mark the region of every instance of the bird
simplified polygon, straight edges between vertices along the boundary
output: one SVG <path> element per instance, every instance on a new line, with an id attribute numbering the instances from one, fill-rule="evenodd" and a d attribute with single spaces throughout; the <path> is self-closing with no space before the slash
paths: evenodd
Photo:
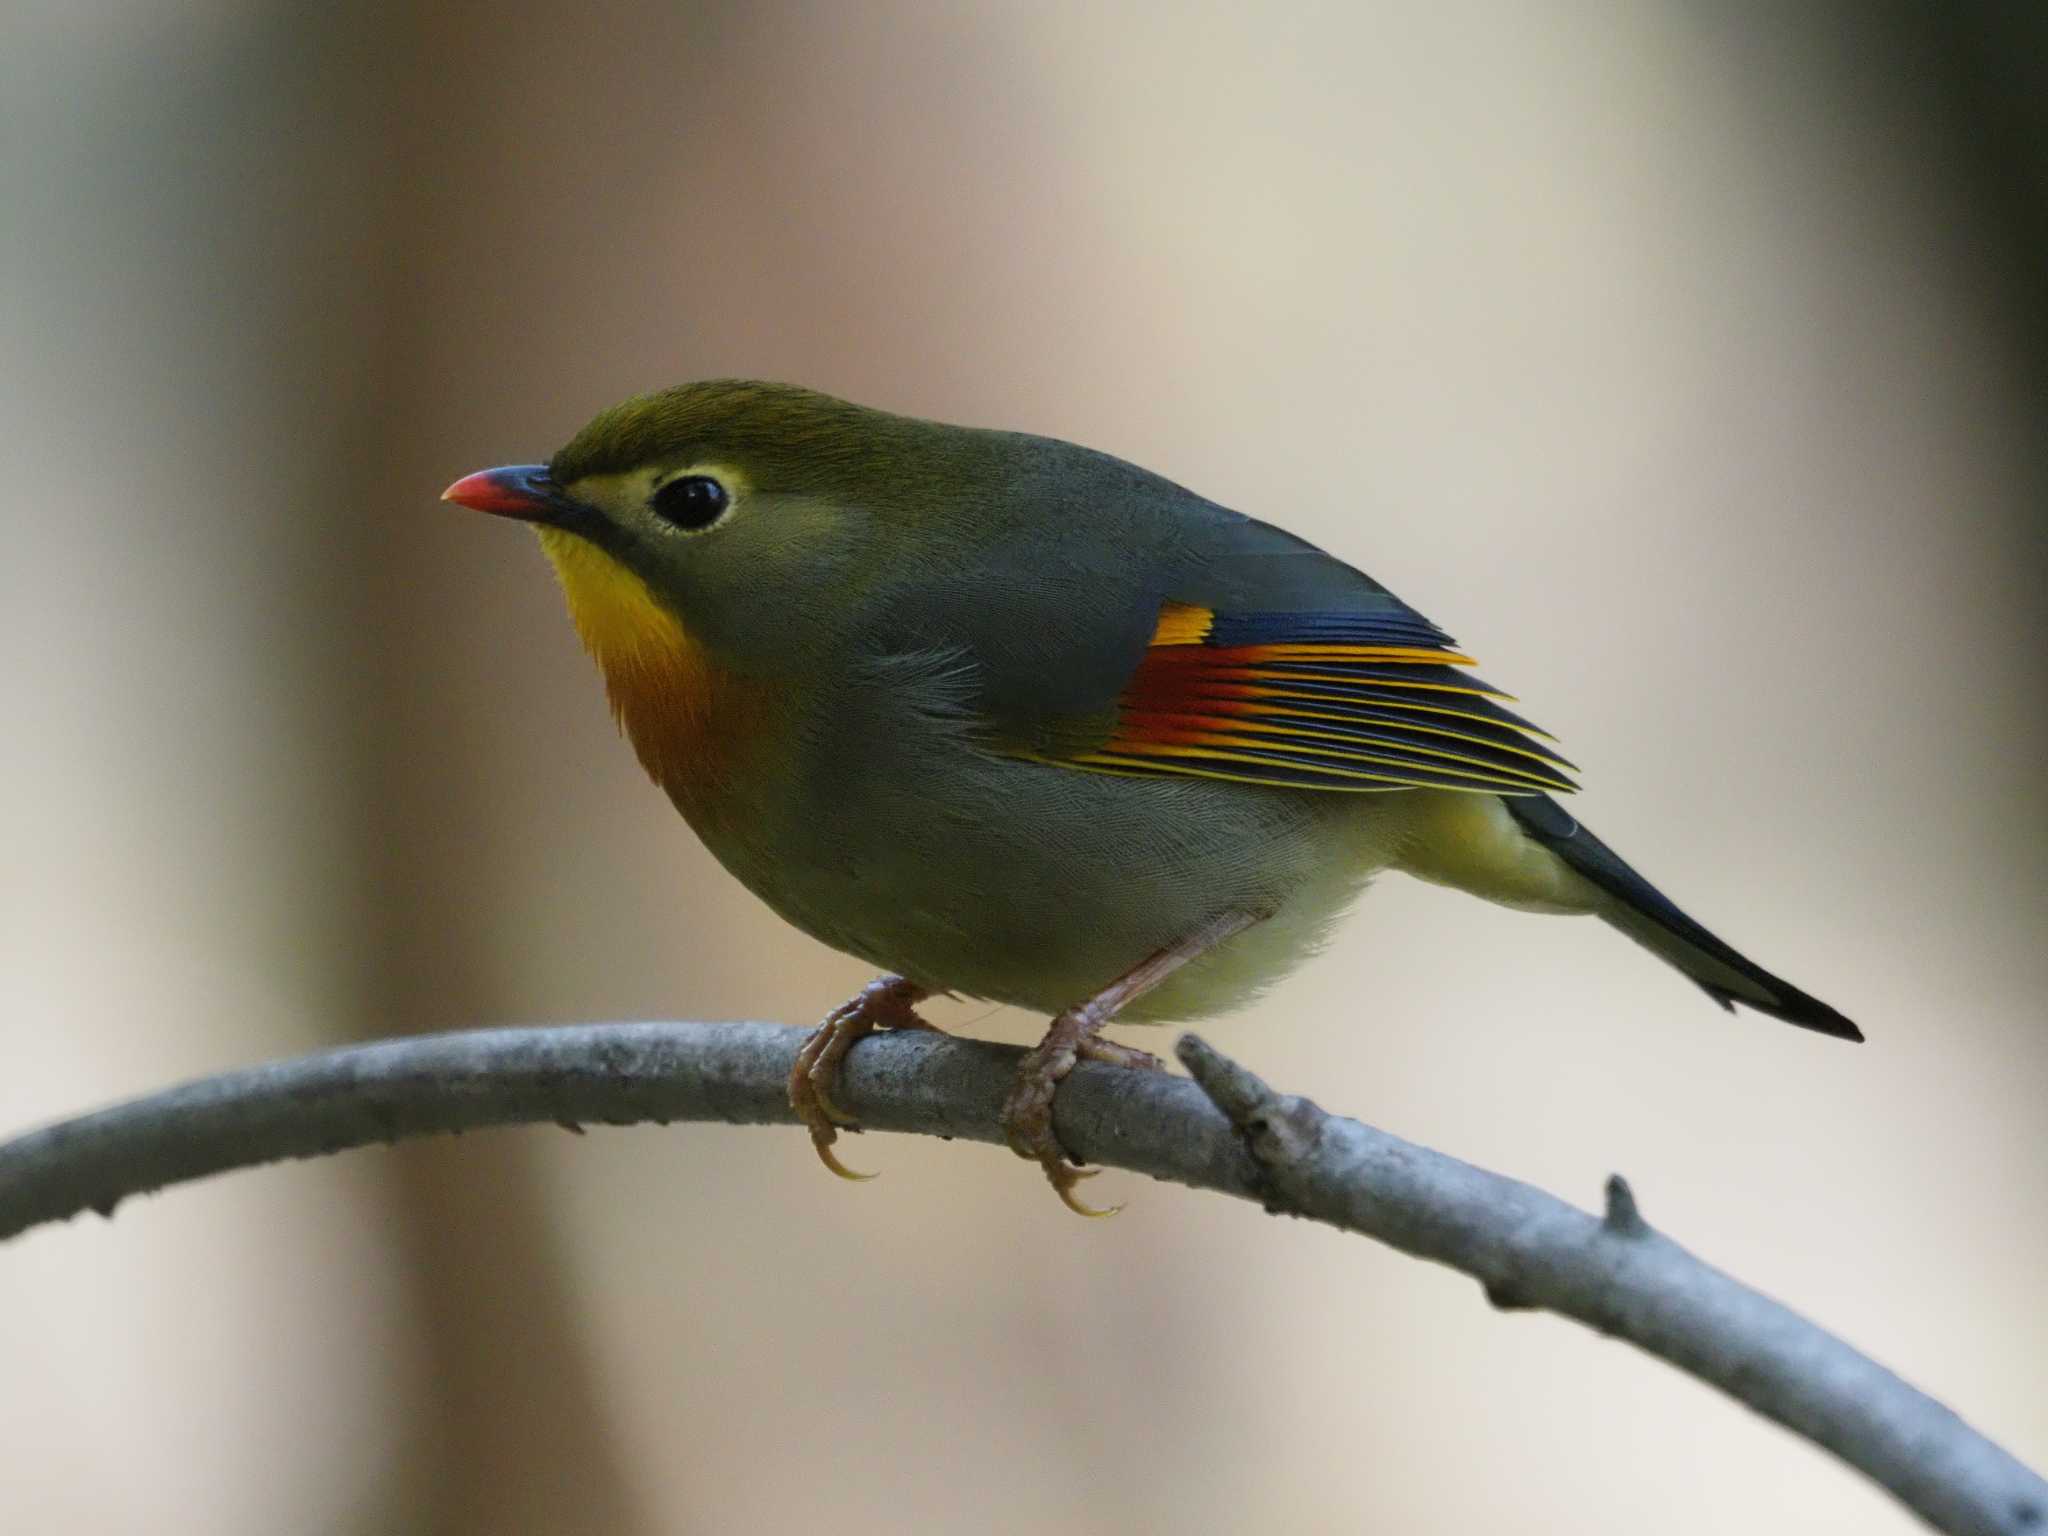
<path id="1" fill-rule="evenodd" d="M 532 524 L 636 757 L 721 866 L 791 925 L 882 973 L 808 1035 L 790 1074 L 789 1100 L 828 1169 L 858 1179 L 833 1151 L 839 1130 L 858 1126 L 833 1098 L 846 1055 L 873 1030 L 931 1028 L 917 1006 L 937 994 L 973 997 L 1049 1016 L 1002 1109 L 1005 1138 L 1077 1213 L 1107 1215 L 1075 1192 L 1086 1176 L 1052 1129 L 1056 1089 L 1079 1059 L 1157 1068 L 1155 1057 L 1105 1037 L 1106 1024 L 1193 1020 L 1240 1007 L 1313 955 L 1372 877 L 1393 870 L 1525 911 L 1596 916 L 1692 980 L 1711 998 L 1847 1041 L 1863 1035 L 1844 1015 L 1765 970 L 1686 915 L 1561 805 L 1578 771 L 1440 628 L 1381 584 L 1307 541 L 1116 457 L 1059 439 L 894 415 L 790 384 L 719 378 L 642 394 L 599 413 L 547 462 L 493 468 L 456 480 L 443 500 Z"/>

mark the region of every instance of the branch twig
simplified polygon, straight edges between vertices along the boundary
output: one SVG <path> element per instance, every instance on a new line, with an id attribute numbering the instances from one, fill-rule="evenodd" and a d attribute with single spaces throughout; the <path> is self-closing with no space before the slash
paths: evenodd
<path id="1" fill-rule="evenodd" d="M 2048 1536 L 2048 1484 L 1936 1402 L 1808 1321 L 1712 1268 L 1646 1225 L 1624 1180 L 1610 1178 L 1604 1216 L 1594 1217 L 1535 1189 L 1281 1095 L 1191 1035 L 1178 1048 L 1195 1082 L 1083 1062 L 1060 1092 L 1054 1111 L 1060 1139 L 1083 1160 L 1246 1198 L 1371 1237 L 1475 1277 L 1498 1307 L 1547 1309 L 1638 1345 L 1825 1448 L 1880 1483 L 1936 1528 L 1963 1536 Z M 476 1031 L 386 1042 L 223 1074 L 53 1125 L 0 1144 L 0 1239 L 92 1208 L 108 1215 L 122 1198 L 217 1172 L 438 1132 L 532 1123 L 792 1122 L 783 1086 L 802 1031 L 778 1025 L 677 1023 Z M 998 1115 L 1020 1053 L 1012 1048 L 913 1031 L 871 1038 L 848 1058 L 842 1097 L 870 1128 L 1001 1143 Z"/>

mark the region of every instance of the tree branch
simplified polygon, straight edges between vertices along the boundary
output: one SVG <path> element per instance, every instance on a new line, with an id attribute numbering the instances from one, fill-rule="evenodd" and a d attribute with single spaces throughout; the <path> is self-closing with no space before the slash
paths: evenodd
<path id="1" fill-rule="evenodd" d="M 1547 1309 L 1639 1346 L 1802 1435 L 1871 1477 L 1938 1529 L 1964 1536 L 2048 1536 L 2048 1484 L 1929 1397 L 1786 1308 L 1715 1270 L 1646 1225 L 1624 1180 L 1609 1179 L 1605 1215 L 1595 1218 L 1540 1191 L 1276 1093 L 1243 1068 L 1187 1035 L 1178 1050 L 1195 1081 L 1083 1062 L 1057 1096 L 1054 1121 L 1061 1140 L 1083 1160 L 1238 1196 L 1365 1235 L 1475 1277 L 1497 1307 Z M 122 1198 L 221 1171 L 425 1134 L 529 1123 L 792 1123 L 784 1083 L 803 1031 L 778 1025 L 675 1023 L 474 1031 L 377 1043 L 211 1077 L 28 1133 L 0 1145 L 0 1239 L 92 1208 L 108 1215 Z M 848 1058 L 841 1097 L 869 1128 L 1001 1143 L 999 1115 L 1020 1051 L 921 1031 L 874 1036 Z"/>

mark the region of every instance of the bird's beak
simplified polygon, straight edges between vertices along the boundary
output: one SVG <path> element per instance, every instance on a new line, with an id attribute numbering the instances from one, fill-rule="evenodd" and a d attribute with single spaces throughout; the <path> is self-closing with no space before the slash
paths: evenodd
<path id="1" fill-rule="evenodd" d="M 516 465 L 483 470 L 460 479 L 443 491 L 441 499 L 480 511 L 556 527 L 573 528 L 587 521 L 587 510 L 561 493 L 550 479 L 546 465 Z"/>

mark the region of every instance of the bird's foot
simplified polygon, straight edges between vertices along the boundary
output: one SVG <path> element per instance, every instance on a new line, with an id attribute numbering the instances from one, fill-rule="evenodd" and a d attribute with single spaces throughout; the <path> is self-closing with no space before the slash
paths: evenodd
<path id="1" fill-rule="evenodd" d="M 1101 1170 L 1083 1168 L 1070 1159 L 1056 1137 L 1052 1121 L 1052 1108 L 1058 1087 L 1081 1058 L 1139 1070 L 1164 1070 L 1156 1055 L 1101 1038 L 1098 1033 L 1109 1014 L 1093 1001 L 1057 1016 L 1039 1046 L 1025 1056 L 1001 1116 L 1008 1143 L 1019 1156 L 1040 1164 L 1059 1199 L 1073 1212 L 1086 1217 L 1114 1216 L 1123 1206 L 1095 1207 L 1078 1198 L 1075 1187 Z"/>
<path id="2" fill-rule="evenodd" d="M 1074 1194 L 1077 1184 L 1099 1171 L 1080 1167 L 1067 1156 L 1053 1129 L 1052 1110 L 1057 1088 L 1082 1057 L 1134 1069 L 1162 1071 L 1162 1062 L 1152 1054 L 1102 1039 L 1099 1032 L 1119 1011 L 1182 967 L 1261 919 L 1264 914 L 1232 911 L 1211 920 L 1181 940 L 1152 955 L 1092 997 L 1056 1017 L 1039 1045 L 1025 1056 L 1000 1117 L 1009 1145 L 1021 1157 L 1039 1163 L 1063 1204 L 1080 1216 L 1099 1217 L 1115 1214 L 1122 1206 L 1092 1207 Z"/>
<path id="3" fill-rule="evenodd" d="M 865 1180 L 876 1176 L 844 1166 L 832 1149 L 840 1128 L 858 1129 L 858 1121 L 838 1106 L 833 1097 L 847 1053 L 863 1038 L 881 1028 L 937 1030 L 916 1012 L 915 1005 L 929 993 L 900 976 L 885 975 L 868 984 L 858 995 L 830 1013 L 799 1049 L 788 1081 L 789 1102 L 800 1121 L 808 1128 L 817 1155 L 828 1169 L 843 1179 Z"/>

